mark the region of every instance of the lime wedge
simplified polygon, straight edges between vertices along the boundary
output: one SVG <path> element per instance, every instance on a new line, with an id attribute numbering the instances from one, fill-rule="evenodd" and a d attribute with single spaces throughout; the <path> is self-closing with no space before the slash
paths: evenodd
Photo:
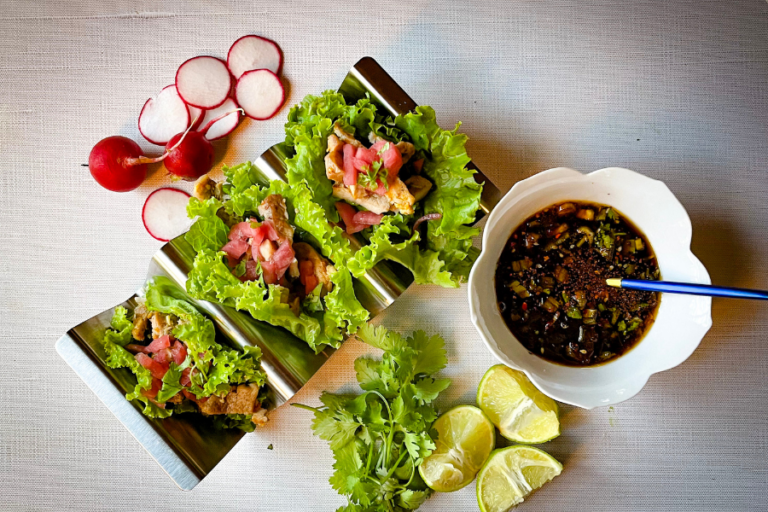
<path id="1" fill-rule="evenodd" d="M 442 492 L 453 492 L 466 486 L 471 482 L 495 446 L 495 429 L 488 417 L 479 409 L 473 406 L 464 405 L 452 408 L 436 420 L 433 425 L 438 434 L 438 438 L 435 442 L 437 449 L 419 465 L 419 473 L 427 485 L 434 490 Z"/>
<path id="2" fill-rule="evenodd" d="M 562 472 L 562 465 L 555 459 L 545 452 L 537 448 L 523 445 L 517 445 L 497 450 L 492 453 L 478 475 L 476 488 L 479 507 L 482 512 L 505 512 L 514 506 L 524 501 L 525 497 Z"/>
<path id="3" fill-rule="evenodd" d="M 517 442 L 529 444 L 538 444 L 551 440 L 560 434 L 557 403 L 539 391 L 522 372 L 510 368 L 504 365 L 497 365 L 490 368 L 483 377 L 478 387 L 477 400 L 478 405 L 487 415 L 505 438 Z"/>

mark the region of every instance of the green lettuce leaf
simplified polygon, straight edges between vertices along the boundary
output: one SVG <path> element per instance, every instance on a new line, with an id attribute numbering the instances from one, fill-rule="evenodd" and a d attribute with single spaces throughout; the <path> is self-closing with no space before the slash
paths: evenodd
<path id="1" fill-rule="evenodd" d="M 253 432 L 255 429 L 255 425 L 252 421 L 252 416 L 244 414 L 225 414 L 221 415 L 217 415 L 211 416 L 214 427 L 221 429 L 226 429 L 237 428 L 245 432 Z"/>
<path id="2" fill-rule="evenodd" d="M 425 213 L 442 213 L 442 218 L 436 224 L 435 235 L 450 234 L 462 225 L 474 222 L 476 213 L 480 206 L 482 186 L 473 179 L 474 172 L 465 167 L 471 161 L 466 152 L 467 135 L 458 133 L 460 123 L 451 131 L 441 129 L 436 121 L 434 109 L 427 106 L 419 106 L 412 112 L 397 117 L 394 122 L 396 126 L 407 133 L 417 149 L 426 152 L 427 156 L 423 166 L 423 171 L 435 185 L 425 199 Z"/>
<path id="3" fill-rule="evenodd" d="M 131 331 L 132 333 L 133 326 L 132 322 L 127 317 L 127 311 L 123 306 L 118 306 L 116 309 L 110 324 L 111 329 L 107 330 L 105 334 L 105 342 L 113 343 L 122 347 L 131 342 L 132 338 Z"/>
<path id="4" fill-rule="evenodd" d="M 347 330 L 350 334 L 355 332 L 363 325 L 365 325 L 370 316 L 368 311 L 360 304 L 355 295 L 352 281 L 352 277 L 348 269 L 344 267 L 340 267 L 331 277 L 334 287 L 332 291 L 325 296 L 324 301 L 327 309 L 326 313 L 326 317 L 333 318 L 336 324 L 342 328 L 346 322 Z"/>
<path id="5" fill-rule="evenodd" d="M 436 251 L 420 249 L 418 243 L 420 238 L 418 233 L 410 235 L 410 229 L 400 214 L 384 217 L 381 224 L 373 227 L 368 245 L 361 247 L 349 262 L 349 268 L 355 277 L 360 277 L 379 262 L 386 259 L 400 264 L 411 270 L 416 284 L 434 284 L 445 287 L 458 287 L 460 282 L 458 278 L 444 268 L 446 264 Z M 391 235 L 411 236 L 402 242 L 394 243 L 390 237 Z"/>
<path id="6" fill-rule="evenodd" d="M 193 267 L 188 276 L 187 290 L 193 297 L 219 303 L 249 312 L 255 319 L 264 321 L 276 326 L 282 327 L 306 342 L 317 352 L 323 351 L 324 345 L 338 347 L 343 337 L 340 326 L 332 324 L 326 329 L 324 315 L 302 313 L 296 316 L 285 299 L 289 290 L 277 285 L 265 285 L 262 279 L 254 281 L 242 282 L 232 274 L 224 261 L 226 255 L 222 252 L 202 251 L 197 254 Z"/>
<path id="7" fill-rule="evenodd" d="M 255 185 L 264 185 L 255 166 L 250 161 L 231 167 L 223 166 L 223 173 L 226 177 L 228 188 L 224 189 L 228 195 L 241 193 L 246 190 Z"/>
<path id="8" fill-rule="evenodd" d="M 165 374 L 162 379 L 163 384 L 156 397 L 156 401 L 160 403 L 164 403 L 183 390 L 183 387 L 180 382 L 183 370 L 189 366 L 189 357 L 180 367 L 173 362 L 170 363 L 168 371 Z"/>
<path id="9" fill-rule="evenodd" d="M 222 207 L 222 202 L 213 197 L 203 201 L 196 198 L 191 198 L 187 206 L 187 213 L 190 218 L 198 217 L 196 221 L 185 235 L 185 239 L 196 251 L 209 250 L 217 250 L 228 242 L 229 228 L 225 222 L 217 214 L 218 210 Z"/>

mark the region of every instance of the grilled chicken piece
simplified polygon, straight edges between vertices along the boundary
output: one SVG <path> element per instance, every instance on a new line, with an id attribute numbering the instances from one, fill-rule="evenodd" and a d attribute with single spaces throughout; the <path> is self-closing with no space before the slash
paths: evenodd
<path id="1" fill-rule="evenodd" d="M 251 421 L 259 427 L 263 427 L 268 421 L 267 413 L 266 409 L 260 409 L 252 415 Z"/>
<path id="2" fill-rule="evenodd" d="M 332 291 L 333 285 L 331 281 L 331 277 L 336 271 L 335 267 L 324 258 L 310 245 L 302 242 L 293 245 L 298 260 L 309 260 L 313 263 L 314 269 L 314 275 L 323 286 L 321 295 Z"/>
<path id="3" fill-rule="evenodd" d="M 340 124 L 336 122 L 333 128 L 336 135 L 341 141 L 341 142 L 353 145 L 355 147 L 359 148 L 364 147 L 362 143 L 357 140 L 353 135 L 343 130 Z"/>
<path id="4" fill-rule="evenodd" d="M 294 229 L 289 222 L 284 198 L 278 194 L 271 194 L 266 197 L 258 207 L 259 213 L 264 220 L 268 220 L 272 222 L 279 236 L 283 240 L 287 240 L 292 243 L 293 241 Z"/>
<path id="5" fill-rule="evenodd" d="M 150 314 L 145 305 L 142 303 L 134 309 L 133 316 L 133 325 L 132 336 L 134 340 L 142 341 L 145 339 L 146 331 L 148 324 Z"/>
<path id="6" fill-rule="evenodd" d="M 415 202 L 414 196 L 410 193 L 408 188 L 404 182 L 397 177 L 393 182 L 389 184 L 389 188 L 386 193 L 386 197 L 388 198 L 392 205 L 390 209 L 406 215 L 410 215 L 414 213 L 413 206 Z"/>
<path id="7" fill-rule="evenodd" d="M 328 136 L 328 142 L 327 153 L 324 160 L 326 169 L 326 174 L 329 179 L 336 182 L 342 183 L 344 174 L 343 167 L 343 144 L 336 135 L 332 134 Z"/>
<path id="8" fill-rule="evenodd" d="M 197 402 L 201 412 L 206 415 L 211 415 L 226 414 L 226 397 L 223 398 L 216 395 L 210 395 L 208 399 L 203 402 Z"/>
<path id="9" fill-rule="evenodd" d="M 385 196 L 377 195 L 369 192 L 361 187 L 358 187 L 360 197 L 354 197 L 349 188 L 342 185 L 335 185 L 333 188 L 333 195 L 338 198 L 364 207 L 370 211 L 379 214 L 384 213 L 390 210 L 390 200 Z"/>
<path id="10" fill-rule="evenodd" d="M 221 182 L 217 182 L 210 178 L 208 174 L 205 174 L 195 182 L 194 191 L 194 196 L 202 201 L 206 200 L 213 197 L 223 201 L 223 191 Z"/>
<path id="11" fill-rule="evenodd" d="M 258 399 L 259 386 L 255 384 L 243 384 L 235 387 L 225 396 L 211 395 L 207 400 L 198 402 L 198 406 L 203 414 L 209 415 L 228 414 L 253 414 L 261 408 Z"/>
<path id="12" fill-rule="evenodd" d="M 179 321 L 176 316 L 169 314 L 164 314 L 157 312 L 152 312 L 150 318 L 149 317 L 152 327 L 152 338 L 155 339 L 167 335 L 171 335 L 174 328 L 178 325 Z"/>
<path id="13" fill-rule="evenodd" d="M 141 341 L 145 340 L 147 327 L 151 325 L 152 340 L 167 335 L 171 335 L 173 330 L 179 323 L 179 319 L 174 315 L 168 314 L 164 314 L 154 311 L 148 311 L 145 304 L 141 303 L 134 309 L 133 316 L 133 324 L 132 337 L 136 340 Z"/>
<path id="14" fill-rule="evenodd" d="M 378 195 L 362 187 L 350 187 L 343 185 L 343 147 L 345 143 L 351 144 L 357 147 L 364 147 L 352 135 L 344 131 L 337 122 L 334 126 L 334 133 L 328 137 L 328 152 L 325 158 L 326 173 L 327 177 L 336 183 L 333 188 L 333 196 L 364 207 L 370 211 L 379 214 L 389 211 L 393 211 L 409 215 L 414 213 L 413 206 L 415 200 L 402 180 L 396 178 L 390 184 L 385 196 Z M 415 149 L 412 143 L 402 142 L 394 146 L 400 151 L 404 163 L 414 155 Z M 382 139 L 372 132 L 368 139 L 373 143 Z"/>
<path id="15" fill-rule="evenodd" d="M 428 193 L 432 186 L 432 183 L 427 179 L 417 175 L 414 175 L 407 179 L 405 183 L 409 191 L 416 201 L 417 202 L 424 198 Z"/>
<path id="16" fill-rule="evenodd" d="M 258 400 L 259 386 L 256 384 L 249 384 L 245 385 L 239 385 L 226 396 L 226 414 L 253 414 L 260 406 Z"/>
<path id="17" fill-rule="evenodd" d="M 181 393 L 177 393 L 177 394 L 167 400 L 168 403 L 179 404 L 183 403 L 183 396 Z"/>

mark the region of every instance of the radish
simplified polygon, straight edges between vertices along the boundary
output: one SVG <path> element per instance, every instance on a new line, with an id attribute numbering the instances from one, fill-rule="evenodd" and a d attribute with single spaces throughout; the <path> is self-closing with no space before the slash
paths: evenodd
<path id="1" fill-rule="evenodd" d="M 216 140 L 225 137 L 237 127 L 240 117 L 238 106 L 233 99 L 228 98 L 222 105 L 216 108 L 205 111 L 203 119 L 199 124 L 204 127 L 201 131 L 208 140 Z"/>
<path id="2" fill-rule="evenodd" d="M 141 110 L 138 120 L 138 129 L 145 139 L 156 145 L 165 145 L 173 135 L 184 131 L 191 124 L 190 112 L 178 93 L 175 85 L 168 85 L 154 98 L 148 99 Z"/>
<path id="3" fill-rule="evenodd" d="M 146 179 L 147 169 L 147 164 L 151 162 L 150 158 L 145 157 L 141 148 L 135 141 L 123 136 L 111 136 L 99 141 L 90 152 L 88 165 L 92 176 L 102 187 L 115 192 L 127 192 L 135 189 Z"/>
<path id="4" fill-rule="evenodd" d="M 203 109 L 209 109 L 217 107 L 224 103 L 228 96 L 231 88 L 231 76 L 225 63 L 218 58 L 207 56 L 197 56 L 186 61 L 177 69 L 175 84 L 179 94 L 186 104 Z"/>
<path id="5" fill-rule="evenodd" d="M 243 108 L 245 115 L 256 120 L 267 120 L 277 114 L 285 99 L 284 89 L 277 75 L 268 69 L 259 69 L 245 72 L 238 80 L 236 87 L 236 101 Z"/>
<path id="6" fill-rule="evenodd" d="M 189 129 L 173 137 L 166 147 L 166 151 L 163 155 L 152 158 L 145 156 L 141 148 L 134 140 L 121 136 L 112 136 L 101 140 L 93 148 L 89 156 L 89 168 L 92 176 L 100 185 L 109 190 L 117 192 L 127 192 L 135 189 L 145 180 L 147 172 L 147 164 L 160 162 L 172 155 L 180 160 L 178 152 L 180 144 L 184 143 L 189 133 L 199 134 Z M 206 145 L 211 146 L 211 164 L 213 157 L 213 148 L 206 139 L 200 135 Z M 200 153 L 200 151 L 192 151 L 187 148 L 186 153 Z"/>
<path id="7" fill-rule="evenodd" d="M 202 132 L 190 131 L 185 134 L 176 134 L 168 143 L 168 148 L 164 156 L 166 169 L 172 174 L 187 181 L 192 181 L 209 172 L 212 168 L 214 157 L 214 149 L 212 145 L 206 138 Z"/>
<path id="8" fill-rule="evenodd" d="M 276 43 L 268 39 L 253 35 L 247 35 L 235 41 L 228 52 L 227 63 L 229 70 L 234 77 L 238 79 L 247 71 L 261 69 L 267 69 L 278 75 L 282 66 L 282 54 Z"/>
<path id="9" fill-rule="evenodd" d="M 142 209 L 142 220 L 147 231 L 154 238 L 160 241 L 166 242 L 186 231 L 190 223 L 186 213 L 186 207 L 190 197 L 186 192 L 172 188 L 161 188 L 151 193 L 147 198 Z"/>
<path id="10" fill-rule="evenodd" d="M 205 110 L 187 104 L 187 108 L 189 112 L 191 125 L 192 130 L 197 130 L 202 123 L 205 114 Z"/>

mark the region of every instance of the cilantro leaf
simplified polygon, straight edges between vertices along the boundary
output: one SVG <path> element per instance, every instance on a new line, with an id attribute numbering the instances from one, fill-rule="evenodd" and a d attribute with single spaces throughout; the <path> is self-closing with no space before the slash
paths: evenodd
<path id="1" fill-rule="evenodd" d="M 324 393 L 319 397 L 324 407 L 316 408 L 298 404 L 294 406 L 311 410 L 314 414 L 312 426 L 315 435 L 328 442 L 336 460 L 330 483 L 339 493 L 348 496 L 349 504 L 338 510 L 348 512 L 382 512 L 416 510 L 432 492 L 425 490 L 415 469 L 436 447 L 430 429 L 438 413 L 431 404 L 450 383 L 450 379 L 434 378 L 433 374 L 445 366 L 446 356 L 442 338 L 419 331 L 406 338 L 382 328 L 367 324 L 360 327 L 358 336 L 373 346 L 384 350 L 381 360 L 362 356 L 355 361 L 358 382 L 365 393 L 356 396 Z"/>
<path id="2" fill-rule="evenodd" d="M 423 374 L 432 374 L 444 369 L 447 363 L 447 359 L 444 347 L 444 341 L 440 336 L 436 335 L 430 337 L 423 331 L 416 331 L 413 335 L 413 339 L 412 343 L 416 354 L 413 370 L 414 375 Z"/>

